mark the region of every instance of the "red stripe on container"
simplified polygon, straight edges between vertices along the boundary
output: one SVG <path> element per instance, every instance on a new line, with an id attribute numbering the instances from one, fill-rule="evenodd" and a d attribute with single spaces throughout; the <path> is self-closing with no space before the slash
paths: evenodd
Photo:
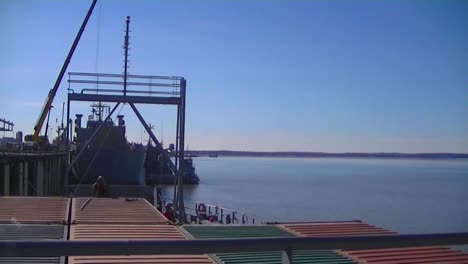
<path id="1" fill-rule="evenodd" d="M 3 197 L 0 197 L 0 223 L 24 223 L 59 224 L 66 224 L 68 219 L 69 199 L 61 197 L 25 197 L 27 196 L 20 197 L 7 196 Z"/>
<path id="2" fill-rule="evenodd" d="M 363 223 L 349 222 L 350 223 L 342 222 L 336 222 L 327 224 L 323 223 L 311 223 L 289 224 L 280 225 L 282 228 L 300 236 L 318 237 L 323 236 L 345 236 L 368 235 L 384 235 L 386 234 L 391 235 L 397 233 Z"/>
<path id="3" fill-rule="evenodd" d="M 427 263 L 468 263 L 468 254 L 463 252 L 457 251 L 442 247 L 409 247 L 407 248 L 393 248 L 365 250 L 349 250 L 337 251 L 341 254 L 361 263 L 384 264 L 404 264 Z M 364 223 L 349 222 L 349 223 L 341 222 L 343 223 L 336 222 L 334 223 L 310 223 L 288 224 L 280 225 L 281 228 L 300 236 L 312 237 L 335 236 L 357 236 L 380 235 L 393 235 L 397 233 Z"/>
<path id="4" fill-rule="evenodd" d="M 102 223 L 111 224 L 167 224 L 168 220 L 154 207 L 146 200 L 141 198 L 135 199 L 117 198 L 119 199 L 109 198 L 92 198 L 82 211 L 81 208 L 86 202 L 88 198 L 74 198 L 72 205 L 72 223 L 77 224 L 104 224 Z"/>
<path id="5" fill-rule="evenodd" d="M 78 224 L 76 225 L 71 225 L 70 232 L 70 240 L 183 240 L 187 239 L 185 235 L 180 232 L 175 226 L 169 225 L 136 224 L 134 225 L 112 224 Z M 156 255 L 134 256 L 83 256 L 69 257 L 69 264 L 112 263 L 164 263 L 183 264 L 196 263 L 206 264 L 214 262 L 206 255 Z"/>

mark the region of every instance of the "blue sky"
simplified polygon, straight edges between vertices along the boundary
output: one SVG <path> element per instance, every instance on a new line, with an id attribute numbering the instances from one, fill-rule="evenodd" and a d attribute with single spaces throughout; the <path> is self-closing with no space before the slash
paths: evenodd
<path id="1" fill-rule="evenodd" d="M 131 15 L 131 53 L 130 72 L 136 74 L 169 75 L 185 76 L 188 86 L 186 134 L 189 149 L 229 149 L 233 150 L 359 152 L 468 152 L 468 2 L 464 1 L 143 1 L 103 0 L 98 3 L 67 71 L 122 73 L 124 21 L 127 15 Z M 52 86 L 91 1 L 64 1 L 0 0 L 0 7 L 2 40 L 0 44 L 0 115 L 15 122 L 15 130 L 31 132 L 49 90 Z M 160 138 L 164 132 L 164 142 L 172 142 L 175 128 L 175 107 L 151 107 L 143 106 L 141 111 L 148 121 L 156 125 L 155 133 Z M 127 105 L 121 112 L 127 116 L 128 138 L 139 141 L 147 137 Z M 61 102 L 65 101 L 67 84 L 64 80 L 54 102 L 51 123 L 55 127 L 55 120 L 61 116 Z M 72 105 L 72 113 L 88 113 L 87 104 Z"/>

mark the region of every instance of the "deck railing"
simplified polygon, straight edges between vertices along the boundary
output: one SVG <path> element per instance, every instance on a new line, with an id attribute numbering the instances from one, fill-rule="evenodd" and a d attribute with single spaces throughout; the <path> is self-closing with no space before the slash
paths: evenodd
<path id="1" fill-rule="evenodd" d="M 231 209 L 224 207 L 206 203 L 203 203 L 206 207 L 206 219 L 209 219 L 211 217 L 215 217 L 214 222 L 225 224 L 258 224 L 265 223 L 265 221 L 260 220 L 257 218 L 248 215 L 244 213 L 240 213 L 236 210 Z M 195 216 L 200 217 L 200 213 L 198 207 L 201 203 L 195 203 L 194 208 Z"/>
<path id="2" fill-rule="evenodd" d="M 198 223 L 204 220 L 209 220 L 210 217 L 214 217 L 213 222 L 223 224 L 263 224 L 267 222 L 265 221 L 247 214 L 239 212 L 236 210 L 220 206 L 207 203 L 193 202 L 195 201 L 185 200 L 187 219 L 188 223 Z M 200 204 L 205 204 L 206 210 L 205 218 L 201 219 L 200 214 L 198 208 Z M 163 197 L 162 206 L 164 209 L 166 205 L 173 202 L 172 198 Z M 156 196 L 157 194 L 155 189 L 154 194 L 154 198 L 156 201 Z"/>

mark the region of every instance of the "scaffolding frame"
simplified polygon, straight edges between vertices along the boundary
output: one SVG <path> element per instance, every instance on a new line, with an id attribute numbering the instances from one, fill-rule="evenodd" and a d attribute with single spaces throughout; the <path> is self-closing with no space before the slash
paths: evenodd
<path id="1" fill-rule="evenodd" d="M 10 121 L 5 120 L 7 119 L 0 118 L 0 131 L 9 131 L 7 132 L 13 131 L 14 125 L 14 123 Z"/>
<path id="2" fill-rule="evenodd" d="M 66 143 L 68 155 L 70 155 L 69 148 L 72 133 L 70 123 L 70 106 L 73 101 L 106 103 L 116 103 L 113 109 L 115 110 L 119 104 L 129 104 L 135 114 L 156 146 L 157 150 L 161 152 L 164 159 L 175 176 L 175 186 L 174 209 L 177 214 L 179 221 L 186 221 L 185 207 L 183 196 L 183 187 L 185 172 L 184 152 L 185 140 L 185 123 L 186 81 L 183 77 L 173 76 L 161 76 L 139 75 L 96 73 L 70 72 L 68 81 L 67 118 Z M 177 105 L 177 120 L 175 152 L 175 162 L 172 162 L 167 152 L 153 132 L 148 124 L 137 108 L 136 104 Z M 64 178 L 64 190 L 68 189 L 68 178 L 71 166 L 74 164 L 81 153 L 80 152 L 72 162 L 70 158 Z M 72 89 L 72 85 L 78 85 L 83 85 L 94 84 L 104 88 L 95 89 L 89 88 Z M 138 88 L 128 89 L 135 86 L 140 87 L 145 86 L 149 88 L 147 91 Z M 112 117 L 113 111 L 111 111 L 104 121 Z M 95 132 L 95 134 L 103 127 L 99 126 Z M 138 82 L 128 81 L 132 79 L 138 79 Z M 86 144 L 83 149 L 92 141 L 93 137 Z M 153 91 L 154 86 L 160 89 L 156 91 Z M 167 91 L 168 88 L 173 91 Z M 106 87 L 113 87 L 110 89 Z"/>

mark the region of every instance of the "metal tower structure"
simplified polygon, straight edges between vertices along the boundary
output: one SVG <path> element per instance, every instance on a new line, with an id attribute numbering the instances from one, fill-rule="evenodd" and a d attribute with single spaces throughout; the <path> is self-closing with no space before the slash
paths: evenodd
<path id="1" fill-rule="evenodd" d="M 174 209 L 178 214 L 178 219 L 185 222 L 186 216 L 183 195 L 183 187 L 185 171 L 184 164 L 185 124 L 186 81 L 183 77 L 173 76 L 165 76 L 133 75 L 128 73 L 129 26 L 131 18 L 127 16 L 126 23 L 126 31 L 124 43 L 124 74 L 93 73 L 75 72 L 69 72 L 69 82 L 67 109 L 67 120 L 70 120 L 70 103 L 74 101 L 97 102 L 115 103 L 114 107 L 103 120 L 109 119 L 120 104 L 128 104 L 131 108 L 162 155 L 172 172 L 175 176 L 176 192 L 174 203 Z M 169 105 L 173 105 L 177 107 L 177 121 L 175 151 L 175 163 L 171 160 L 167 152 L 152 131 L 151 128 L 137 109 L 137 104 Z M 78 153 L 73 161 L 70 161 L 64 180 L 64 189 L 67 189 L 69 171 L 81 154 L 82 153 Z M 71 85 L 88 85 L 93 84 L 99 85 L 100 89 L 81 88 L 80 91 L 72 89 Z M 71 135 L 70 128 L 70 122 L 67 122 L 67 147 L 69 144 Z M 91 143 L 94 137 L 103 126 L 100 125 L 90 139 L 87 144 Z M 147 86 L 147 91 L 142 88 Z"/>
<path id="2" fill-rule="evenodd" d="M 14 123 L 10 121 L 5 120 L 7 119 L 0 118 L 0 131 L 13 131 Z"/>

